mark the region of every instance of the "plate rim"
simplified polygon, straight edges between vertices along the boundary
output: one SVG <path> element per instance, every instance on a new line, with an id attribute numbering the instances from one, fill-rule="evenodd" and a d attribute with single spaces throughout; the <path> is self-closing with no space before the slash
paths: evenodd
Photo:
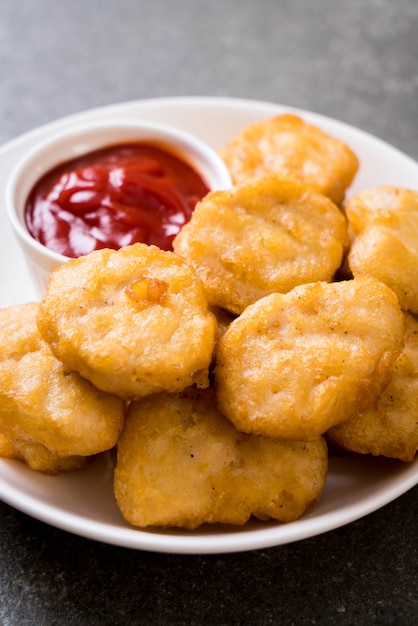
<path id="1" fill-rule="evenodd" d="M 1 467 L 21 466 L 19 461 L 4 459 L 0 459 L 0 499 L 22 513 L 56 528 L 91 540 L 121 547 L 146 551 L 176 554 L 211 554 L 234 553 L 268 548 L 295 542 L 321 535 L 361 519 L 382 508 L 406 493 L 418 484 L 418 465 L 415 460 L 411 465 L 388 459 L 380 459 L 383 463 L 387 461 L 397 466 L 400 473 L 407 476 L 402 482 L 397 482 L 388 489 L 384 489 L 384 484 L 380 486 L 379 493 L 366 507 L 363 499 L 345 508 L 345 512 L 349 511 L 342 521 L 339 510 L 329 511 L 317 519 L 304 516 L 295 521 L 284 524 L 272 521 L 260 524 L 260 528 L 254 530 L 230 526 L 227 533 L 205 535 L 205 544 L 201 545 L 201 535 L 195 532 L 188 532 L 181 529 L 169 529 L 168 533 L 161 529 L 138 529 L 130 526 L 113 528 L 104 522 L 88 520 L 80 514 L 60 511 L 59 517 L 53 515 L 57 508 L 43 501 L 39 509 L 39 498 L 25 494 L 22 501 L 22 492 L 10 486 L 1 474 Z M 278 527 L 281 531 L 279 541 L 275 535 Z M 369 463 L 370 458 L 362 458 L 362 462 Z"/>

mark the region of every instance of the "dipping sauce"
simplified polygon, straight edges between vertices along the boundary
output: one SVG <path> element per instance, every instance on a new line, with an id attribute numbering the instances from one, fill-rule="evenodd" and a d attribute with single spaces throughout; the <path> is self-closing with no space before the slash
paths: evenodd
<path id="1" fill-rule="evenodd" d="M 132 143 L 100 149 L 59 165 L 42 177 L 31 191 L 26 204 L 25 217 L 27 228 L 34 238 L 51 250 L 66 256 L 74 258 L 102 248 L 118 249 L 124 246 L 139 242 L 155 245 L 164 250 L 172 250 L 172 241 L 183 225 L 189 221 L 196 203 L 208 193 L 209 188 L 198 172 L 185 161 L 161 147 L 145 143 Z"/>

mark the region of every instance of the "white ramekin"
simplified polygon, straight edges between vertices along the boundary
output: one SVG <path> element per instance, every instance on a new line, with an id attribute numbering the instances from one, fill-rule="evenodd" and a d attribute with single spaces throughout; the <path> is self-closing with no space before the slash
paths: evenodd
<path id="1" fill-rule="evenodd" d="M 68 260 L 68 257 L 50 250 L 31 236 L 25 224 L 25 205 L 31 189 L 42 176 L 58 165 L 92 151 L 110 146 L 131 142 L 146 142 L 165 147 L 194 167 L 197 172 L 203 177 L 210 190 L 228 189 L 231 185 L 231 179 L 227 168 L 215 150 L 198 138 L 182 130 L 163 124 L 148 122 L 119 120 L 99 123 L 77 123 L 61 132 L 53 135 L 34 146 L 18 160 L 12 170 L 6 185 L 6 207 L 9 220 L 25 258 L 39 295 L 43 294 L 50 275 L 53 270 Z"/>

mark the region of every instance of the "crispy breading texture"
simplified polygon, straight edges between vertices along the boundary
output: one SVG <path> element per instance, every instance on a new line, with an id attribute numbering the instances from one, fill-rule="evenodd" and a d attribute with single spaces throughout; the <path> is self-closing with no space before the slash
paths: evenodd
<path id="1" fill-rule="evenodd" d="M 31 469 L 42 472 L 49 475 L 55 475 L 63 472 L 74 471 L 87 466 L 94 457 L 92 456 L 60 456 L 55 454 L 49 450 L 43 445 L 26 441 L 8 438 L 0 433 L 0 458 L 13 459 L 24 461 Z"/>
<path id="2" fill-rule="evenodd" d="M 298 116 L 291 114 L 284 114 L 252 124 L 243 129 L 220 153 L 228 168 L 235 183 L 242 183 L 257 178 L 274 175 L 290 177 L 308 184 L 315 190 L 324 194 L 338 205 L 344 200 L 346 190 L 353 181 L 359 165 L 357 157 L 346 144 L 324 132 L 319 127 L 307 123 Z"/>
<path id="3" fill-rule="evenodd" d="M 383 186 L 365 190 L 346 202 L 345 211 L 354 237 L 348 257 L 348 265 L 354 276 L 369 274 L 377 278 L 389 286 L 397 295 L 403 309 L 418 313 L 418 239 L 416 235 L 418 228 L 418 192 L 396 187 Z"/>
<path id="4" fill-rule="evenodd" d="M 114 486 L 116 500 L 124 518 L 136 527 L 168 526 L 194 529 L 204 523 L 222 523 L 242 525 L 253 515 L 263 520 L 273 519 L 284 523 L 299 518 L 320 496 L 326 479 L 328 464 L 327 446 L 322 438 L 312 442 L 282 442 L 258 436 L 239 433 L 217 410 L 213 389 L 188 390 L 180 394 L 159 394 L 131 405 L 123 433 L 118 444 Z"/>
<path id="5" fill-rule="evenodd" d="M 401 354 L 394 363 L 391 382 L 382 393 L 376 406 L 361 412 L 346 423 L 336 426 L 329 431 L 328 435 L 332 442 L 344 449 L 358 453 L 395 458 L 407 462 L 412 461 L 417 453 L 418 445 L 418 321 L 409 313 L 405 313 L 405 345 Z"/>
<path id="6" fill-rule="evenodd" d="M 203 387 L 208 385 L 208 369 L 211 362 L 215 341 L 216 321 L 213 315 L 209 312 L 203 286 L 191 267 L 180 256 L 143 244 L 135 244 L 118 250 L 100 250 L 66 263 L 53 273 L 39 307 L 38 324 L 41 333 L 59 359 L 70 369 L 78 372 L 102 390 L 130 399 L 161 391 L 178 391 L 195 383 Z"/>
<path id="7" fill-rule="evenodd" d="M 258 299 L 272 292 L 287 292 L 299 284 L 321 280 L 330 281 L 342 262 L 344 251 L 348 244 L 346 221 L 339 209 L 326 197 L 310 190 L 302 183 L 270 177 L 225 191 L 211 192 L 197 205 L 189 223 L 185 225 L 173 242 L 174 250 L 188 260 L 203 282 L 209 303 L 238 314 Z"/>
<path id="8" fill-rule="evenodd" d="M 124 403 L 120 398 L 100 391 L 76 373 L 70 372 L 53 355 L 49 346 L 40 336 L 36 323 L 37 303 L 29 303 L 0 310 L 0 432 L 3 436 L 1 448 L 4 456 L 24 459 L 30 467 L 51 473 L 64 469 L 73 469 L 86 463 L 86 458 L 114 447 L 122 429 L 125 409 Z"/>
<path id="9" fill-rule="evenodd" d="M 311 440 L 325 433 L 329 428 L 350 418 L 367 404 L 374 403 L 390 380 L 392 364 L 401 351 L 403 343 L 403 316 L 396 297 L 388 287 L 370 276 L 359 279 L 330 284 L 319 282 L 297 287 L 287 294 L 271 294 L 247 308 L 242 315 L 232 322 L 218 344 L 215 373 L 220 410 L 232 421 L 238 430 L 283 439 Z"/>

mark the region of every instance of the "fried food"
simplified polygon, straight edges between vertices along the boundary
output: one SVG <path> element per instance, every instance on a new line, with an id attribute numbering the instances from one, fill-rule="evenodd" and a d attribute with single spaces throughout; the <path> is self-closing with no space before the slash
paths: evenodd
<path id="1" fill-rule="evenodd" d="M 336 426 L 329 431 L 328 435 L 332 442 L 344 449 L 363 454 L 369 454 L 399 459 L 406 462 L 413 461 L 418 447 L 418 321 L 410 313 L 405 313 L 405 345 L 401 354 L 394 363 L 391 382 L 382 393 L 376 406 L 361 412 L 346 423 Z"/>
<path id="2" fill-rule="evenodd" d="M 304 122 L 298 115 L 284 114 L 248 126 L 241 131 L 220 153 L 228 168 L 235 183 L 245 183 L 251 179 L 274 175 L 289 177 L 308 184 L 315 190 L 327 196 L 336 204 L 340 204 L 344 199 L 346 190 L 350 185 L 358 169 L 358 159 L 351 149 L 341 141 L 330 136 L 315 126 Z"/>
<path id="3" fill-rule="evenodd" d="M 225 309 L 217 307 L 211 307 L 210 309 L 216 319 L 217 323 L 216 342 L 220 339 L 227 329 L 232 321 L 237 317 Z"/>
<path id="4" fill-rule="evenodd" d="M 311 191 L 302 183 L 270 177 L 224 191 L 211 192 L 197 205 L 189 223 L 185 225 L 173 242 L 174 250 L 188 260 L 203 282 L 209 303 L 239 315 L 250 304 L 269 293 L 290 291 L 295 285 L 321 280 L 330 281 L 341 263 L 345 248 L 348 244 L 346 221 L 339 209 L 326 197 Z"/>
<path id="5" fill-rule="evenodd" d="M 40 444 L 15 439 L 15 440 L 10 439 L 5 436 L 0 434 L 0 458 L 15 459 L 23 461 L 32 469 L 38 471 L 51 475 L 55 475 L 64 472 L 77 470 L 87 466 L 92 460 L 93 456 L 60 456 L 53 453 L 44 446 Z"/>
<path id="6" fill-rule="evenodd" d="M 389 286 L 397 295 L 403 309 L 418 313 L 418 236 L 418 192 L 396 187 L 383 186 L 365 190 L 348 201 L 344 207 L 354 238 L 348 257 L 349 267 L 354 276 L 369 274 L 377 278 Z"/>
<path id="7" fill-rule="evenodd" d="M 76 373 L 68 371 L 53 355 L 48 344 L 41 338 L 36 325 L 37 303 L 29 303 L 0 310 L 0 432 L 2 436 L 0 451 L 4 456 L 24 459 L 31 468 L 52 473 L 65 469 L 72 469 L 85 465 L 88 457 L 114 447 L 120 435 L 124 418 L 124 402 L 118 397 L 100 391 Z"/>
<path id="8" fill-rule="evenodd" d="M 330 284 L 319 282 L 297 287 L 287 294 L 271 294 L 247 308 L 229 327 L 219 342 L 216 354 L 215 376 L 220 410 L 229 418 L 238 430 L 281 439 L 311 440 L 321 435 L 333 426 L 349 419 L 358 411 L 375 402 L 390 380 L 392 365 L 403 347 L 403 316 L 395 294 L 382 283 L 371 277 Z"/>
<path id="9" fill-rule="evenodd" d="M 177 395 L 163 393 L 132 404 L 118 445 L 114 487 L 117 503 L 125 519 L 135 526 L 174 526 L 194 529 L 204 523 L 244 524 L 252 515 L 263 520 L 272 519 L 285 523 L 299 518 L 320 496 L 326 479 L 328 462 L 326 444 L 322 438 L 309 443 L 277 441 L 259 436 L 240 433 L 217 410 L 213 389 L 189 390 Z"/>
<path id="10" fill-rule="evenodd" d="M 132 399 L 160 391 L 179 391 L 195 383 L 203 387 L 208 385 L 208 369 L 211 362 L 215 340 L 216 320 L 209 311 L 201 282 L 185 261 L 176 254 L 143 244 L 135 244 L 118 250 L 100 250 L 70 261 L 53 272 L 39 307 L 38 326 L 45 340 L 49 342 L 55 355 L 71 370 L 76 371 L 102 390 Z"/>

